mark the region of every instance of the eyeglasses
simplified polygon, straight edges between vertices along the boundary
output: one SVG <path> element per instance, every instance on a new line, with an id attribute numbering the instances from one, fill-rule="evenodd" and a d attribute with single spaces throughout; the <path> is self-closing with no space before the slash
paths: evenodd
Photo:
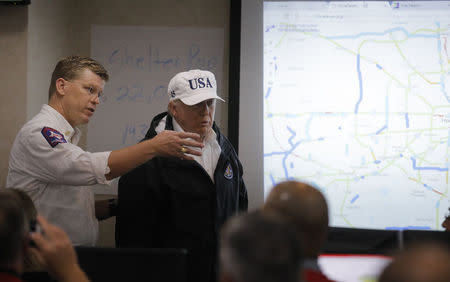
<path id="1" fill-rule="evenodd" d="M 96 90 L 98 89 L 94 86 L 89 84 L 82 84 L 81 82 L 68 80 L 64 79 L 64 80 L 68 82 L 77 84 L 81 86 L 84 89 L 92 96 L 96 95 L 99 99 L 103 94 L 103 92 L 99 91 Z"/>

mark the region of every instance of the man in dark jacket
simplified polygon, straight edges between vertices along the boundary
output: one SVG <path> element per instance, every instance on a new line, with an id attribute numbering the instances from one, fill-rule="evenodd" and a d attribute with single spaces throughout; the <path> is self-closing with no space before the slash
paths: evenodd
<path id="1" fill-rule="evenodd" d="M 157 157 L 123 176 L 119 182 L 119 205 L 116 223 L 116 243 L 118 247 L 183 248 L 188 250 L 187 269 L 187 282 L 215 281 L 217 271 L 217 245 L 218 231 L 227 218 L 241 211 L 247 210 L 248 201 L 246 188 L 242 177 L 243 173 L 242 166 L 231 144 L 214 123 L 215 100 L 223 100 L 216 93 L 216 82 L 213 74 L 208 71 L 192 70 L 177 74 L 170 82 L 168 88 L 169 100 L 168 111 L 153 118 L 145 139 L 151 139 L 164 130 L 174 130 L 180 132 L 194 132 L 199 134 L 203 141 L 202 155 L 190 160 L 171 157 Z M 181 146 L 180 151 L 186 153 L 186 148 Z"/>

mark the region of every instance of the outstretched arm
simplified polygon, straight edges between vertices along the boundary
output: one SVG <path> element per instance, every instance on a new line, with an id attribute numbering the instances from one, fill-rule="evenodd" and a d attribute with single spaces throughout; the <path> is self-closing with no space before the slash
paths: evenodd
<path id="1" fill-rule="evenodd" d="M 187 147 L 187 146 L 201 148 L 203 144 L 199 135 L 194 133 L 167 131 L 163 131 L 153 138 L 125 148 L 111 152 L 108 160 L 108 164 L 110 171 L 105 178 L 109 180 L 122 175 L 134 168 L 144 163 L 155 156 L 171 156 L 191 160 L 193 157 L 186 155 L 188 154 L 200 156 L 201 152 Z"/>

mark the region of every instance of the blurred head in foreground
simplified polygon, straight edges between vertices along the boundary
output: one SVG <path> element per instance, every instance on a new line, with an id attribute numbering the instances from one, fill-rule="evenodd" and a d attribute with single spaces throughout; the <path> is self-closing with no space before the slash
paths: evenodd
<path id="1" fill-rule="evenodd" d="M 220 256 L 220 277 L 219 281 L 224 282 L 298 282 L 301 274 L 302 254 L 301 250 L 295 235 L 295 230 L 290 226 L 288 222 L 275 214 L 258 212 L 253 212 L 231 218 L 224 226 L 221 233 Z"/>
<path id="2" fill-rule="evenodd" d="M 437 243 L 429 242 L 412 246 L 398 253 L 393 260 L 384 270 L 379 279 L 379 282 L 446 282 L 450 281 L 450 250 L 444 245 L 439 244 Z"/>
<path id="3" fill-rule="evenodd" d="M 291 222 L 297 230 L 298 238 L 304 248 L 305 257 L 316 258 L 319 254 L 326 240 L 328 227 L 328 208 L 325 198 L 319 190 L 305 183 L 294 181 L 287 181 L 280 183 L 274 187 L 268 196 L 264 205 L 263 210 L 268 211 L 274 211 Z"/>

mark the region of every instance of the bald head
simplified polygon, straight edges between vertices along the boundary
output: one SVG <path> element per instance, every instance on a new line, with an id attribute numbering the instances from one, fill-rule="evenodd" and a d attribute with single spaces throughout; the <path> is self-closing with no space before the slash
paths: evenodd
<path id="1" fill-rule="evenodd" d="M 305 254 L 309 257 L 317 257 L 326 239 L 328 226 L 328 210 L 326 200 L 320 191 L 313 187 L 307 184 L 295 181 L 286 181 L 275 186 L 267 198 L 263 209 L 267 211 L 273 211 L 281 215 L 290 221 L 296 227 L 300 241 L 305 249 Z"/>
<path id="2" fill-rule="evenodd" d="M 450 251 L 446 246 L 434 243 L 422 243 L 421 245 L 417 245 L 406 250 L 395 256 L 393 261 L 383 272 L 380 277 L 379 282 L 444 282 L 450 280 Z"/>

